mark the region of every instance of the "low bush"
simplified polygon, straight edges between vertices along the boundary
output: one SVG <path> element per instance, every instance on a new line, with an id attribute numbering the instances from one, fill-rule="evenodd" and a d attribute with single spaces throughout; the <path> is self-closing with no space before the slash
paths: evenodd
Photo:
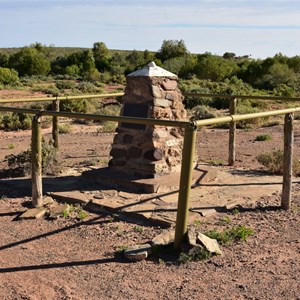
<path id="1" fill-rule="evenodd" d="M 40 85 L 32 88 L 32 91 L 36 92 L 40 92 L 48 95 L 55 96 L 59 96 L 60 91 L 59 90 L 57 87 L 52 85 L 53 84 L 50 84 L 46 85 Z"/>
<path id="2" fill-rule="evenodd" d="M 70 89 L 76 88 L 76 83 L 75 81 L 59 80 L 55 82 L 55 84 L 57 88 L 57 89 L 61 90 Z"/>
<path id="3" fill-rule="evenodd" d="M 219 244 L 228 244 L 234 241 L 243 240 L 241 241 L 246 241 L 247 237 L 253 235 L 253 230 L 243 225 L 238 225 L 221 232 L 220 232 L 216 230 L 212 230 L 205 232 L 205 236 L 206 235 L 211 238 L 217 240 Z"/>
<path id="4" fill-rule="evenodd" d="M 283 151 L 279 149 L 273 150 L 275 151 L 263 153 L 259 155 L 256 157 L 257 161 L 265 167 L 266 167 L 268 172 L 272 174 L 280 175 L 283 174 Z M 294 157 L 293 162 L 293 174 L 295 175 L 299 175 L 300 173 L 300 163 L 298 159 Z"/>
<path id="5" fill-rule="evenodd" d="M 259 109 L 256 107 L 252 107 L 251 105 L 244 103 L 242 103 L 237 106 L 237 114 L 250 114 L 259 112 Z M 249 128 L 253 127 L 254 125 L 258 125 L 260 124 L 262 119 L 260 118 L 253 118 L 255 119 L 251 119 L 239 121 L 236 124 L 237 128 L 243 128 L 241 129 Z"/>
<path id="6" fill-rule="evenodd" d="M 118 105 L 107 105 L 99 109 L 94 113 L 100 115 L 119 116 L 120 115 L 121 105 L 117 104 Z"/>
<path id="7" fill-rule="evenodd" d="M 268 141 L 272 140 L 272 138 L 270 134 L 261 134 L 257 136 L 256 135 L 255 141 Z"/>
<path id="8" fill-rule="evenodd" d="M 60 110 L 63 111 L 71 112 L 84 113 L 90 113 L 94 111 L 95 111 L 95 107 L 93 101 L 92 101 L 85 99 L 82 99 L 78 100 L 68 100 L 60 101 Z"/>
<path id="9" fill-rule="evenodd" d="M 2 129 L 8 131 L 19 130 L 23 130 L 30 129 L 31 127 L 31 118 L 29 115 L 21 113 L 12 113 L 8 113 L 0 114 L 0 129 Z"/>
<path id="10" fill-rule="evenodd" d="M 32 159 L 31 154 L 31 150 L 26 150 L 16 155 L 12 154 L 5 157 L 11 172 L 10 173 L 11 176 L 26 176 L 30 174 L 31 170 L 31 165 Z M 42 139 L 42 168 L 43 174 L 50 175 L 54 175 L 58 173 L 60 169 L 58 164 L 57 153 L 56 149 L 53 146 L 52 141 L 46 142 L 45 139 Z"/>
<path id="11" fill-rule="evenodd" d="M 58 126 L 58 132 L 61 134 L 66 134 L 71 132 L 72 130 L 70 124 L 62 124 Z"/>
<path id="12" fill-rule="evenodd" d="M 18 72 L 13 69 L 5 68 L 0 67 L 0 83 L 4 85 L 16 85 L 19 81 Z"/>
<path id="13" fill-rule="evenodd" d="M 101 127 L 97 129 L 98 134 L 99 133 L 104 132 L 114 132 L 117 126 L 117 122 L 107 121 L 106 121 L 102 123 Z"/>
<path id="14" fill-rule="evenodd" d="M 89 82 L 87 82 L 83 81 L 78 84 L 77 89 L 83 93 L 92 93 L 99 92 L 99 90 L 93 83 Z"/>
<path id="15" fill-rule="evenodd" d="M 204 105 L 197 105 L 192 111 L 191 121 L 192 120 L 199 120 L 204 119 L 215 118 L 219 116 L 220 114 L 215 110 L 208 106 Z"/>

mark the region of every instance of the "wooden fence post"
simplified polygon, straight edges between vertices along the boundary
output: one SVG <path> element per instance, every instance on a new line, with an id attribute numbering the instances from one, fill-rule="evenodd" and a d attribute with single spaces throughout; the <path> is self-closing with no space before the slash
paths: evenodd
<path id="1" fill-rule="evenodd" d="M 58 149 L 59 147 L 59 141 L 58 139 L 59 135 L 58 120 L 58 116 L 53 116 L 52 125 L 52 134 L 53 144 L 54 148 Z M 53 111 L 55 111 L 59 112 L 59 100 L 55 99 L 52 104 L 53 106 Z"/>
<path id="2" fill-rule="evenodd" d="M 32 164 L 32 205 L 35 207 L 39 207 L 43 206 L 43 202 L 42 181 L 42 153 L 41 130 L 41 118 L 39 115 L 35 115 L 32 119 L 32 140 L 31 144 Z"/>
<path id="3" fill-rule="evenodd" d="M 188 217 L 189 211 L 190 193 L 192 181 L 194 155 L 196 139 L 197 128 L 195 124 L 190 124 L 190 126 L 185 127 L 184 142 L 182 156 L 182 161 L 180 179 L 180 185 L 179 190 L 177 211 L 175 232 L 174 247 L 176 250 L 180 250 L 180 246 L 184 239 L 187 232 Z"/>
<path id="4" fill-rule="evenodd" d="M 236 131 L 236 123 L 233 121 L 231 121 L 229 125 L 229 151 L 228 162 L 229 166 L 233 166 L 235 162 L 235 155 L 236 157 L 235 149 Z M 237 108 L 237 99 L 235 98 L 231 98 L 230 100 L 230 104 L 229 109 L 230 115 L 235 115 L 237 111 L 236 106 Z"/>
<path id="5" fill-rule="evenodd" d="M 283 169 L 283 185 L 282 190 L 281 207 L 285 210 L 289 210 L 291 205 L 291 201 L 292 179 L 292 175 L 293 153 L 293 145 L 294 141 L 293 126 L 294 113 L 290 113 L 285 115 L 284 130 L 284 146 Z"/>

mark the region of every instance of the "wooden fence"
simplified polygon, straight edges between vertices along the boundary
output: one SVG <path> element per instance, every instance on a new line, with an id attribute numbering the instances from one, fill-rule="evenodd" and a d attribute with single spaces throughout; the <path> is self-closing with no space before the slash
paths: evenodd
<path id="1" fill-rule="evenodd" d="M 230 165 L 233 165 L 235 160 L 235 142 L 236 134 L 235 125 L 237 121 L 247 120 L 272 116 L 285 115 L 284 122 L 284 159 L 283 182 L 281 204 L 282 208 L 287 210 L 290 208 L 291 200 L 292 174 L 293 140 L 293 125 L 294 113 L 300 112 L 300 107 L 248 114 L 236 115 L 236 103 L 238 98 L 245 99 L 280 100 L 286 101 L 289 100 L 299 101 L 300 98 L 292 98 L 249 96 L 220 95 L 202 94 L 184 94 L 188 96 L 215 97 L 226 98 L 230 99 L 230 115 L 228 116 L 195 121 L 191 122 L 185 121 L 181 121 L 161 120 L 142 118 L 75 113 L 63 112 L 58 111 L 58 100 L 98 98 L 120 96 L 124 93 L 118 93 L 114 94 L 95 95 L 68 97 L 40 98 L 7 100 L 0 100 L 0 103 L 44 101 L 55 101 L 54 106 L 56 111 L 51 111 L 32 109 L 5 107 L 0 107 L 0 111 L 33 114 L 32 123 L 32 194 L 32 199 L 33 205 L 37 207 L 43 205 L 41 150 L 41 116 L 53 116 L 53 139 L 58 148 L 58 131 L 56 132 L 58 121 L 58 117 L 65 117 L 75 119 L 97 120 L 108 121 L 123 122 L 147 125 L 158 125 L 184 128 L 184 142 L 182 158 L 182 165 L 180 179 L 178 203 L 174 246 L 178 249 L 184 238 L 187 232 L 190 192 L 192 179 L 193 163 L 197 129 L 204 126 L 226 123 L 230 123 L 229 136 L 229 152 L 228 161 Z"/>

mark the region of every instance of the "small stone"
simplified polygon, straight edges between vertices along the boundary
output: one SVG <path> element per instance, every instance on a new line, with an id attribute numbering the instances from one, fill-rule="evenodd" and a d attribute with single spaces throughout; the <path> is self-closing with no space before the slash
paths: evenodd
<path id="1" fill-rule="evenodd" d="M 61 204 L 55 207 L 50 210 L 49 218 L 51 218 L 55 219 L 60 217 L 65 212 L 69 213 L 70 209 L 70 206 L 67 204 Z"/>
<path id="2" fill-rule="evenodd" d="M 153 106 L 158 106 L 166 108 L 166 107 L 170 107 L 171 103 L 169 100 L 159 98 L 155 98 L 153 104 L 155 105 Z"/>
<path id="3" fill-rule="evenodd" d="M 203 234 L 199 233 L 198 233 L 197 237 L 197 241 L 199 241 L 209 252 L 221 255 L 222 254 L 222 250 L 221 252 L 218 242 L 216 241 L 218 240 L 212 239 Z"/>
<path id="4" fill-rule="evenodd" d="M 129 134 L 125 134 L 123 137 L 123 140 L 124 144 L 132 144 L 134 138 L 135 137 Z"/>
<path id="5" fill-rule="evenodd" d="M 43 204 L 46 205 L 50 205 L 54 203 L 54 201 L 52 197 L 48 196 L 46 196 L 43 200 Z"/>
<path id="6" fill-rule="evenodd" d="M 192 246 L 197 246 L 197 235 L 196 231 L 194 227 L 190 227 L 188 230 L 187 239 L 188 237 L 188 243 Z"/>
<path id="7" fill-rule="evenodd" d="M 162 159 L 163 157 L 163 150 L 158 148 L 154 148 L 156 149 L 152 149 L 145 152 L 144 157 L 145 158 L 152 161 L 158 161 Z"/>
<path id="8" fill-rule="evenodd" d="M 123 149 L 121 149 L 113 148 L 112 150 L 111 148 L 110 155 L 111 156 L 115 158 L 118 158 L 125 157 L 127 153 L 127 151 Z"/>
<path id="9" fill-rule="evenodd" d="M 152 253 L 152 249 L 150 244 L 141 244 L 143 245 L 138 245 L 132 246 L 127 250 L 124 253 L 124 257 L 132 261 L 140 261 L 145 259 Z"/>
<path id="10" fill-rule="evenodd" d="M 160 88 L 157 86 L 152 86 L 152 93 L 155 98 L 161 98 L 162 96 L 162 94 Z"/>
<path id="11" fill-rule="evenodd" d="M 29 209 L 22 214 L 19 218 L 22 219 L 35 219 L 40 218 L 44 216 L 46 212 L 46 209 L 43 207 L 38 207 L 40 208 L 35 208 Z"/>
<path id="12" fill-rule="evenodd" d="M 206 216 L 212 215 L 217 213 L 218 212 L 214 209 L 209 209 L 211 208 L 206 209 L 200 208 L 190 208 L 190 211 L 196 212 L 200 214 L 200 215 L 205 217 Z"/>
<path id="13" fill-rule="evenodd" d="M 170 92 L 168 93 L 167 93 L 165 97 L 167 98 L 165 99 L 172 100 L 176 100 L 176 94 L 171 92 Z"/>
<path id="14" fill-rule="evenodd" d="M 160 234 L 152 239 L 152 244 L 158 246 L 164 246 L 172 244 L 174 242 L 175 234 L 175 230 L 165 230 Z"/>
<path id="15" fill-rule="evenodd" d="M 140 148 L 136 147 L 131 147 L 128 151 L 127 157 L 128 156 L 130 158 L 139 158 L 141 156 L 142 150 Z"/>
<path id="16" fill-rule="evenodd" d="M 153 133 L 153 137 L 156 138 L 161 138 L 159 139 L 167 138 L 169 135 L 168 131 L 164 130 L 155 130 Z"/>
<path id="17" fill-rule="evenodd" d="M 182 140 L 174 139 L 170 139 L 166 141 L 166 146 L 171 147 L 178 146 L 181 141 Z"/>
<path id="18" fill-rule="evenodd" d="M 164 89 L 167 90 L 175 90 L 177 87 L 177 81 L 175 80 L 166 79 L 163 83 L 163 85 L 162 83 Z"/>

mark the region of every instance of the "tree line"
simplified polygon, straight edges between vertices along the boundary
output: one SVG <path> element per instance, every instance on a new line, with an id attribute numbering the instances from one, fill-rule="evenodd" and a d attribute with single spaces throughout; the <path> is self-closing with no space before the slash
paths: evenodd
<path id="1" fill-rule="evenodd" d="M 159 50 L 155 52 L 146 50 L 142 51 L 127 51 L 109 50 L 104 42 L 94 42 L 92 49 L 78 49 L 71 53 L 62 52 L 58 53 L 54 46 L 47 46 L 37 43 L 19 49 L 12 53 L 4 49 L 0 49 L 0 85 L 17 85 L 21 77 L 36 76 L 58 76 L 71 79 L 94 82 L 98 81 L 106 83 L 114 82 L 123 83 L 126 75 L 152 61 L 158 65 L 178 75 L 181 80 L 197 81 L 201 84 L 200 91 L 214 91 L 227 84 L 226 94 L 234 91 L 238 86 L 240 92 L 251 91 L 263 91 L 267 93 L 284 96 L 298 96 L 300 89 L 300 56 L 288 57 L 280 53 L 265 59 L 254 59 L 246 55 L 241 57 L 232 52 L 226 52 L 221 56 L 210 53 L 194 54 L 189 52 L 183 40 L 164 40 Z"/>

